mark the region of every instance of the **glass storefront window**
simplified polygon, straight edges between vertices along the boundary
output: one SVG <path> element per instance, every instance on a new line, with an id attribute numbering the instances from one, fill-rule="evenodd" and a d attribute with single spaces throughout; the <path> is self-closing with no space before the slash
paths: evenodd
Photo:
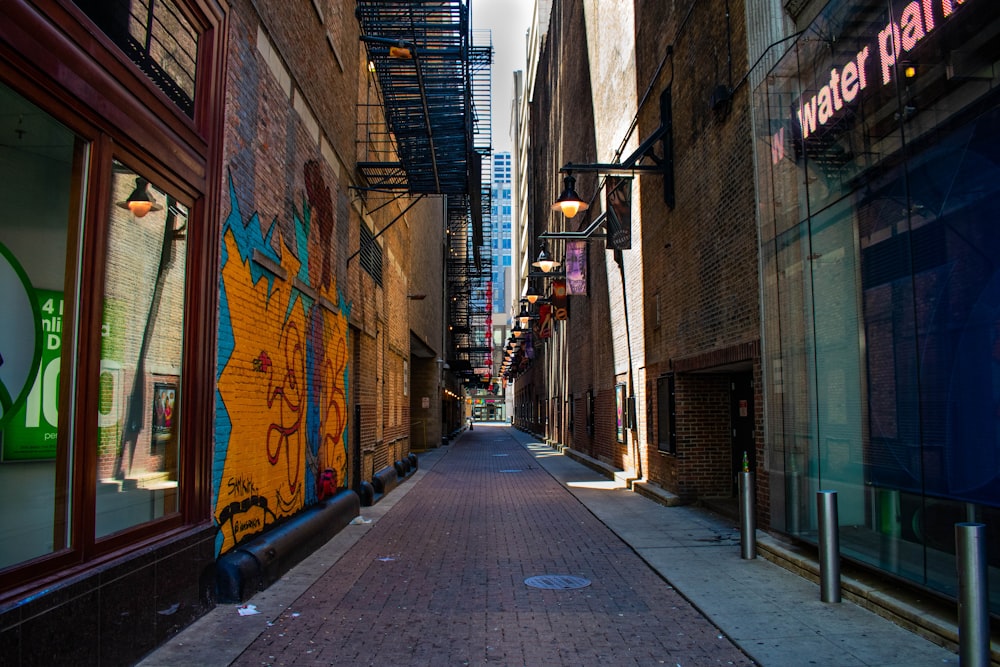
<path id="1" fill-rule="evenodd" d="M 841 545 L 844 555 L 945 594 L 956 594 L 954 524 L 971 520 L 986 524 L 991 611 L 1000 612 L 1000 264 L 1000 101 L 998 72 L 1000 19 L 989 3 L 934 4 L 837 1 L 831 2 L 755 91 L 765 368 L 772 525 L 807 541 L 816 541 L 816 490 L 838 491 Z M 929 14 L 919 32 L 911 20 L 899 37 L 893 31 L 918 8 Z"/>
<path id="2" fill-rule="evenodd" d="M 108 225 L 102 342 L 95 537 L 102 537 L 178 511 L 179 434 L 183 325 L 188 208 L 117 160 L 112 167 L 112 195 Z"/>
<path id="3" fill-rule="evenodd" d="M 86 151 L 85 142 L 21 96 L 0 83 L 0 103 L 4 141 L 0 143 L 0 311 L 4 323 L 0 327 L 0 570 L 68 547 L 69 484 L 65 470 L 69 464 L 68 425 L 59 419 L 60 373 L 64 346 L 72 348 L 72 333 L 64 327 L 73 299 L 65 293 L 67 240 L 79 214 L 72 196 L 79 189 L 82 157 Z"/>

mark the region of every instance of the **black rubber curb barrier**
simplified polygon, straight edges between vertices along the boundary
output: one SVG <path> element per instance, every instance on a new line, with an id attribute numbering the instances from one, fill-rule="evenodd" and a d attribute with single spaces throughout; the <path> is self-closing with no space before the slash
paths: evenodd
<path id="1" fill-rule="evenodd" d="M 416 454 L 411 452 L 404 458 L 374 473 L 370 484 L 366 482 L 362 482 L 361 501 L 362 506 L 370 506 L 380 501 L 387 494 L 415 472 L 418 467 L 418 459 Z"/>
<path id="2" fill-rule="evenodd" d="M 216 587 L 217 601 L 223 603 L 243 602 L 275 582 L 285 573 L 339 532 L 360 514 L 360 498 L 354 491 L 344 489 L 331 497 L 308 508 L 257 537 L 218 558 L 216 562 Z"/>

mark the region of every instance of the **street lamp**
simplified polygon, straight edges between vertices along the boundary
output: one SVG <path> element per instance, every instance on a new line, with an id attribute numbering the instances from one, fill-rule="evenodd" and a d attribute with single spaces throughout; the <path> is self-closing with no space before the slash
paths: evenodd
<path id="1" fill-rule="evenodd" d="M 128 210 L 137 218 L 143 217 L 152 211 L 159 211 L 163 209 L 161 205 L 157 203 L 148 190 L 149 183 L 147 179 L 138 176 L 135 180 L 136 186 L 128 198 L 123 201 L 117 202 L 117 206 L 123 209 Z"/>
<path id="2" fill-rule="evenodd" d="M 570 172 L 564 178 L 564 187 L 563 191 L 555 202 L 551 206 L 551 210 L 556 211 L 561 211 L 566 218 L 572 218 L 582 211 L 586 211 L 589 207 L 575 190 L 575 179 Z"/>
<path id="3" fill-rule="evenodd" d="M 550 273 L 554 268 L 558 268 L 561 264 L 557 261 L 553 259 L 548 250 L 547 245 L 543 240 L 538 257 L 531 265 L 538 268 L 544 273 Z"/>
<path id="4" fill-rule="evenodd" d="M 528 327 L 530 321 L 536 317 L 528 311 L 526 306 L 522 305 L 522 307 L 517 317 L 519 324 L 523 330 Z"/>

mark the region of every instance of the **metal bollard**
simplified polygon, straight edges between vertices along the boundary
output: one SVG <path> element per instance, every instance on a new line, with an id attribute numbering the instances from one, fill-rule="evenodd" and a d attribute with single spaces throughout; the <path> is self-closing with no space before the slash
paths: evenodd
<path id="1" fill-rule="evenodd" d="M 972 522 L 955 523 L 956 555 L 956 564 L 958 571 L 959 595 L 959 654 L 961 667 L 988 667 L 990 660 L 990 629 L 987 606 L 988 597 L 987 588 L 985 524 Z"/>
<path id="2" fill-rule="evenodd" d="M 839 525 L 837 501 L 837 492 L 830 490 L 822 490 L 817 492 L 817 505 L 819 525 L 819 560 L 821 587 L 821 600 L 824 602 L 841 603 L 839 540 Z"/>
<path id="3" fill-rule="evenodd" d="M 738 472 L 740 497 L 741 543 L 741 558 L 746 559 L 754 559 L 756 555 L 755 491 L 753 480 L 753 473 L 749 472 Z"/>

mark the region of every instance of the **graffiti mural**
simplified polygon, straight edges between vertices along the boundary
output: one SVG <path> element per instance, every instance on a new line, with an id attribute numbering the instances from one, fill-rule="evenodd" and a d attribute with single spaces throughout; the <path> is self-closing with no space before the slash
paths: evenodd
<path id="1" fill-rule="evenodd" d="M 317 500 L 317 484 L 323 471 L 332 471 L 335 486 L 345 486 L 347 469 L 346 428 L 347 419 L 348 307 L 337 288 L 332 249 L 335 242 L 333 203 L 317 162 L 305 165 L 306 195 L 301 214 L 293 212 L 294 246 L 283 238 L 276 219 L 265 228 L 256 212 L 246 217 L 239 207 L 233 176 L 229 175 L 230 214 L 224 223 L 220 293 L 219 365 L 217 378 L 216 455 L 213 467 L 213 506 L 219 530 L 216 553 L 221 553 Z"/>

